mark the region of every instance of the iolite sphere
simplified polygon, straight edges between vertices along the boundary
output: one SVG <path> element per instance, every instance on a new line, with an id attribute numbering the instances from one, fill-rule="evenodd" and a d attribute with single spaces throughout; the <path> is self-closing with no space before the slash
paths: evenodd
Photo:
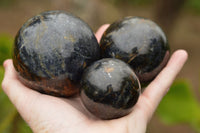
<path id="1" fill-rule="evenodd" d="M 139 97 L 141 90 L 139 81 L 137 77 L 133 71 L 127 64 L 122 61 L 117 59 L 108 58 L 106 59 L 102 59 L 98 61 L 95 62 L 85 70 L 81 81 L 81 88 L 80 93 L 81 99 L 86 108 L 93 114 L 98 117 L 102 119 L 112 119 L 121 117 L 131 112 Z"/>
<path id="2" fill-rule="evenodd" d="M 170 55 L 169 52 L 169 47 L 166 36 L 160 27 L 155 23 L 151 20 L 137 17 L 127 17 L 122 20 L 114 22 L 104 33 L 101 40 L 100 45 L 101 50 L 102 58 L 116 58 L 122 60 L 130 65 L 135 72 L 139 79 L 142 84 L 146 84 L 153 80 L 157 75 L 161 71 L 168 61 Z"/>
<path id="3" fill-rule="evenodd" d="M 17 35 L 15 39 L 14 49 L 13 56 L 13 60 L 14 66 L 18 74 L 20 81 L 27 86 L 40 92 L 56 96 L 60 96 L 65 97 L 70 96 L 78 92 L 77 86 L 81 78 L 84 69 L 90 64 L 96 60 L 100 58 L 100 51 L 99 46 L 95 37 L 92 31 L 88 25 L 80 19 L 72 14 L 61 11 L 48 11 L 40 14 L 30 19 L 22 26 Z"/>

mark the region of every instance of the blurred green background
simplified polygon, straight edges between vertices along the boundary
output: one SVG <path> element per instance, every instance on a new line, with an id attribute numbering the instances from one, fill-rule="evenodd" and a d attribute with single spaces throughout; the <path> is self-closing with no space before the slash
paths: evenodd
<path id="1" fill-rule="evenodd" d="M 153 20 L 161 26 L 165 32 L 168 38 L 172 52 L 178 49 L 184 49 L 188 51 L 189 55 L 189 59 L 173 84 L 168 94 L 165 96 L 152 119 L 148 125 L 147 133 L 200 133 L 200 66 L 200 52 L 197 50 L 200 50 L 200 0 L 0 0 L 0 84 L 2 80 L 4 71 L 2 65 L 3 61 L 8 58 L 11 58 L 12 47 L 15 35 L 19 29 L 26 20 L 39 13 L 46 10 L 63 10 L 68 11 L 78 16 L 87 22 L 95 32 L 101 24 L 109 23 L 127 16 L 139 16 L 148 18 Z M 31 133 L 29 126 L 23 121 L 0 87 L 0 133 Z"/>

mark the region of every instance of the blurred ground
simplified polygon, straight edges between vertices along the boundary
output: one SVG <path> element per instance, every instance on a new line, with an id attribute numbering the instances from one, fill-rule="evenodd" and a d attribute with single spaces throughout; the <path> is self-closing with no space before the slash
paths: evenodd
<path id="1" fill-rule="evenodd" d="M 30 18 L 34 15 L 43 11 L 48 10 L 54 10 L 56 9 L 69 11 L 78 16 L 87 22 L 92 28 L 95 32 L 101 24 L 110 23 L 114 21 L 126 16 L 140 16 L 149 18 L 154 20 L 153 16 L 154 10 L 155 5 L 146 5 L 138 6 L 127 4 L 127 3 L 119 5 L 114 4 L 105 0 L 42 0 L 33 0 L 35 1 L 27 0 L 12 0 L 12 3 L 8 3 L 4 5 L 0 5 L 0 34 L 5 33 L 9 34 L 14 37 L 18 30 L 25 21 Z M 184 78 L 188 80 L 192 83 L 194 89 L 193 90 L 196 96 L 200 99 L 199 91 L 200 71 L 200 60 L 199 62 L 200 52 L 197 50 L 200 50 L 200 16 L 190 11 L 184 9 L 181 12 L 175 24 L 171 33 L 168 37 L 172 52 L 177 49 L 184 49 L 188 51 L 189 55 L 189 59 L 181 72 L 178 76 L 178 78 Z M 167 126 L 160 122 L 158 118 L 154 116 L 148 127 L 147 133 L 180 133 L 195 133 L 187 125 Z"/>

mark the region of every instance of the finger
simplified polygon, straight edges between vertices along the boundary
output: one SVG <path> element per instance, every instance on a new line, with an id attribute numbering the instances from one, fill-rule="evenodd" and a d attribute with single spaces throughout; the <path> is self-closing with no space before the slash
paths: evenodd
<path id="1" fill-rule="evenodd" d="M 109 26 L 109 24 L 105 24 L 101 26 L 97 31 L 95 35 L 96 37 L 98 42 L 100 42 L 100 40 L 104 32 Z"/>
<path id="2" fill-rule="evenodd" d="M 2 87 L 4 91 L 8 96 L 12 103 L 15 105 L 19 112 L 23 112 L 26 111 L 27 108 L 24 106 L 31 103 L 34 103 L 30 100 L 38 99 L 35 97 L 37 97 L 39 93 L 36 92 L 30 89 L 29 89 L 22 84 L 20 83 L 22 82 L 18 81 L 16 72 L 13 66 L 12 60 L 6 60 L 4 63 L 5 73 L 4 78 L 2 83 Z"/>
<path id="3" fill-rule="evenodd" d="M 153 114 L 161 100 L 166 93 L 167 93 L 170 86 L 177 75 L 180 71 L 186 61 L 188 56 L 186 51 L 182 50 L 177 50 L 171 57 L 167 65 L 160 73 L 155 79 L 155 80 L 150 83 L 145 90 L 141 96 L 138 102 L 138 104 L 140 107 L 144 112 L 145 116 L 146 116 L 148 121 L 150 120 Z"/>

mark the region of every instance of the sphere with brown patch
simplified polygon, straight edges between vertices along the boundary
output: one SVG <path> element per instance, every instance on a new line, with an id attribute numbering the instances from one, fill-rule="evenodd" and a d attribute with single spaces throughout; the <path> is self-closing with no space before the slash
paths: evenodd
<path id="1" fill-rule="evenodd" d="M 80 95 L 83 103 L 88 110 L 93 114 L 98 117 L 102 119 L 112 119 L 121 117 L 126 115 L 130 113 L 131 112 L 139 97 L 141 90 L 139 81 L 137 77 L 133 71 L 127 64 L 122 61 L 117 59 L 108 58 L 106 59 L 102 59 L 98 61 L 95 62 L 85 70 L 81 81 L 81 88 Z"/>
<path id="2" fill-rule="evenodd" d="M 102 58 L 115 58 L 120 59 L 129 64 L 133 69 L 138 77 L 140 81 L 143 86 L 147 84 L 153 80 L 157 75 L 161 71 L 168 61 L 170 55 L 169 52 L 169 47 L 167 39 L 163 31 L 157 24 L 152 21 L 148 19 L 136 17 L 127 17 L 123 19 L 118 21 L 117 21 L 110 25 L 103 35 L 101 39 L 100 46 Z"/>
<path id="3" fill-rule="evenodd" d="M 42 93 L 56 96 L 67 97 L 72 95 L 78 93 L 78 88 L 81 77 L 84 69 L 91 63 L 99 59 L 100 55 L 100 49 L 97 41 L 92 31 L 88 25 L 83 21 L 79 18 L 69 13 L 62 11 L 47 11 L 35 16 L 27 21 L 21 28 L 18 33 L 15 39 L 13 55 L 13 60 L 14 66 L 18 74 L 19 80 L 27 86 Z"/>

